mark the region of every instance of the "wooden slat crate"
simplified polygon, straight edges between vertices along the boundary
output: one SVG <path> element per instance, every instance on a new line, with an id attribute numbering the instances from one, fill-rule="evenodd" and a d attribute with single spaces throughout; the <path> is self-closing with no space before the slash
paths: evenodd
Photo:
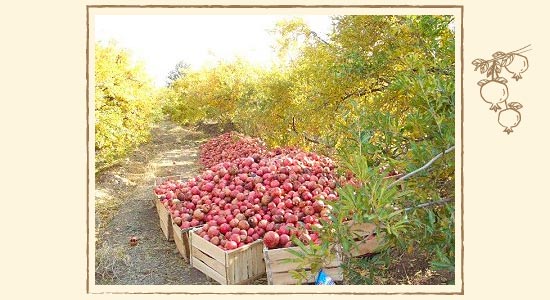
<path id="1" fill-rule="evenodd" d="M 202 225 L 196 227 L 192 227 L 187 229 L 181 229 L 176 223 L 172 222 L 174 241 L 179 252 L 182 256 L 186 262 L 190 263 L 190 244 L 189 235 L 191 230 L 197 228 L 202 227 Z"/>
<path id="2" fill-rule="evenodd" d="M 156 200 L 155 204 L 157 209 L 157 212 L 159 216 L 159 221 L 163 234 L 168 241 L 172 241 L 174 238 L 173 230 L 172 226 L 172 222 L 170 213 L 166 207 L 164 207 L 164 206 L 160 200 Z"/>
<path id="3" fill-rule="evenodd" d="M 193 267 L 199 270 L 209 277 L 222 284 L 227 285 L 245 284 L 250 283 L 264 275 L 266 271 L 262 253 L 263 249 L 263 241 L 259 240 L 239 248 L 229 251 L 225 251 L 200 237 L 196 232 L 197 228 L 189 231 L 190 245 L 191 250 L 190 255 L 190 262 Z"/>
<path id="4" fill-rule="evenodd" d="M 160 198 L 160 196 L 155 193 L 154 188 L 156 187 L 154 184 L 152 191 L 151 190 L 152 194 L 151 199 L 152 205 L 156 207 L 156 203 Z"/>
<path id="5" fill-rule="evenodd" d="M 301 251 L 300 247 L 292 247 L 290 248 L 270 249 L 264 248 L 264 258 L 266 265 L 267 279 L 269 285 L 293 285 L 299 283 L 297 279 L 293 278 L 290 271 L 298 269 L 298 263 L 288 262 L 284 261 L 287 259 L 292 259 L 297 257 L 286 250 L 288 249 L 292 249 L 296 251 Z M 341 266 L 342 263 L 341 256 L 338 252 L 332 261 L 328 265 L 323 268 L 324 272 L 336 282 L 341 282 L 343 279 L 343 272 Z M 302 282 L 302 284 L 310 284 L 315 282 L 317 274 L 312 274 L 309 268 L 305 270 L 308 277 L 306 282 Z"/>
<path id="6" fill-rule="evenodd" d="M 169 212 L 163 205 L 160 201 L 160 197 L 154 193 L 154 188 L 161 184 L 165 181 L 170 179 L 175 180 L 183 181 L 185 177 L 177 175 L 173 175 L 175 176 L 156 177 L 154 183 L 153 182 L 152 199 L 153 204 L 156 208 L 159 216 L 159 220 L 160 226 L 165 237 L 168 241 L 172 241 L 174 238 L 174 232 L 172 226 L 172 222 L 171 217 Z"/>
<path id="7" fill-rule="evenodd" d="M 374 253 L 380 242 L 381 234 L 372 234 L 376 232 L 376 225 L 369 223 L 365 223 L 355 224 L 348 222 L 351 227 L 351 233 L 359 236 L 356 240 L 357 248 L 352 248 L 350 252 L 353 257 L 356 257 L 368 254 Z"/>

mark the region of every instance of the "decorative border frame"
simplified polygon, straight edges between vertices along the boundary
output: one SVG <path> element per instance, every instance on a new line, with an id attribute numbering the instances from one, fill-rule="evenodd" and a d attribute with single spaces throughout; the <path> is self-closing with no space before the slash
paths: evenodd
<path id="1" fill-rule="evenodd" d="M 464 163 L 464 73 L 464 5 L 86 5 L 86 12 L 86 123 L 86 147 L 87 151 L 86 160 L 87 183 L 86 190 L 87 195 L 86 218 L 87 240 L 86 255 L 86 294 L 161 294 L 166 295 L 170 294 L 195 295 L 221 295 L 225 294 L 236 295 L 242 294 L 247 295 L 259 294 L 264 295 L 299 295 L 312 294 L 317 295 L 321 294 L 342 295 L 454 295 L 464 295 L 464 177 L 463 173 Z M 326 293 L 320 292 L 290 292 L 286 291 L 280 292 L 197 292 L 193 291 L 185 292 L 126 292 L 122 291 L 104 292 L 90 292 L 90 204 L 90 179 L 90 99 L 90 52 L 89 48 L 90 36 L 90 9 L 100 9 L 102 8 L 169 8 L 210 9 L 263 9 L 276 8 L 291 9 L 342 8 L 351 9 L 356 8 L 360 9 L 371 8 L 375 9 L 379 8 L 428 9 L 460 9 L 460 61 L 460 94 L 461 98 L 460 127 L 461 161 L 460 168 L 461 184 L 460 188 L 461 224 L 460 228 L 461 236 L 460 247 L 461 264 L 460 273 L 461 283 L 459 292 L 330 292 Z"/>

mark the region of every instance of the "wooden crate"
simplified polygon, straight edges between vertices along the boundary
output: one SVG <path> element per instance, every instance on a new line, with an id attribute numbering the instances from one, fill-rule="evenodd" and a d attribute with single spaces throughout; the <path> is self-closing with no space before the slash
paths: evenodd
<path id="1" fill-rule="evenodd" d="M 379 233 L 375 234 L 376 230 L 376 225 L 369 223 L 361 223 L 355 224 L 351 222 L 347 222 L 351 227 L 351 233 L 359 236 L 356 239 L 357 248 L 352 248 L 350 252 L 353 257 L 357 257 L 363 255 L 375 253 L 376 249 L 380 245 L 380 240 L 383 235 Z"/>
<path id="2" fill-rule="evenodd" d="M 163 205 L 160 200 L 160 196 L 155 194 L 154 189 L 156 187 L 165 181 L 170 179 L 182 181 L 184 180 L 184 177 L 179 175 L 170 176 L 160 177 L 155 178 L 152 189 L 152 200 L 153 204 L 156 208 L 159 216 L 159 220 L 160 226 L 165 237 L 169 241 L 174 240 L 174 234 L 171 217 L 169 212 Z"/>
<path id="3" fill-rule="evenodd" d="M 189 231 L 190 245 L 190 265 L 221 284 L 228 285 L 245 284 L 250 283 L 264 275 L 266 271 L 262 253 L 263 249 L 263 241 L 259 240 L 239 248 L 229 251 L 225 251 L 200 237 L 196 232 L 198 228 Z"/>
<path id="4" fill-rule="evenodd" d="M 190 263 L 190 245 L 189 234 L 192 229 L 199 228 L 204 225 L 193 227 L 186 229 L 181 229 L 176 223 L 172 222 L 174 241 L 179 252 L 182 256 L 186 262 Z"/>
<path id="5" fill-rule="evenodd" d="M 299 283 L 297 279 L 293 278 L 290 271 L 298 269 L 298 263 L 288 262 L 284 260 L 289 259 L 296 258 L 296 256 L 286 250 L 288 249 L 292 249 L 296 251 L 303 251 L 298 247 L 292 247 L 290 248 L 270 249 L 264 248 L 264 258 L 266 265 L 267 280 L 269 285 L 293 285 Z M 343 279 L 343 271 L 341 267 L 342 262 L 340 253 L 336 253 L 335 257 L 328 265 L 323 268 L 324 272 L 336 282 L 341 282 Z M 312 274 L 310 269 L 305 269 L 308 277 L 306 282 L 302 282 L 302 284 L 310 283 L 310 284 L 315 282 L 317 274 Z"/>
<path id="6" fill-rule="evenodd" d="M 164 207 L 164 206 L 160 200 L 156 200 L 155 204 L 156 206 L 157 212 L 159 216 L 159 221 L 161 229 L 163 233 L 163 234 L 168 241 L 172 241 L 174 238 L 173 230 L 172 226 L 172 222 L 170 213 L 166 207 Z"/>

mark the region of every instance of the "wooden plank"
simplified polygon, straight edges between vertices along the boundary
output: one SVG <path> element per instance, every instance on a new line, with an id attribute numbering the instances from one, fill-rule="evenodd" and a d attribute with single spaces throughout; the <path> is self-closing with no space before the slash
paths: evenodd
<path id="1" fill-rule="evenodd" d="M 288 249 L 291 249 L 296 251 L 303 252 L 299 247 L 292 247 L 288 248 L 283 248 L 267 250 L 269 254 L 269 258 L 271 262 L 277 262 L 281 261 L 285 259 L 289 259 L 296 258 L 296 256 L 288 251 Z M 336 260 L 340 261 L 338 257 L 339 256 L 336 256 Z"/>
<path id="2" fill-rule="evenodd" d="M 263 277 L 264 274 L 261 273 L 254 276 L 237 283 L 234 284 L 242 285 L 249 284 L 262 277 Z"/>
<path id="3" fill-rule="evenodd" d="M 182 242 L 185 253 L 185 258 L 187 262 L 189 262 L 190 252 L 190 250 L 191 252 L 189 235 L 190 231 L 188 230 L 181 230 L 180 228 L 181 234 Z"/>
<path id="4" fill-rule="evenodd" d="M 160 207 L 162 204 L 160 200 L 159 201 L 155 201 L 155 205 L 156 207 L 157 213 L 159 216 L 160 219 L 161 210 Z"/>
<path id="5" fill-rule="evenodd" d="M 257 274 L 262 275 L 266 273 L 266 266 L 263 255 L 263 242 L 260 243 L 254 247 L 254 252 L 253 257 L 255 258 L 254 261 L 254 267 L 255 265 L 254 273 Z"/>
<path id="6" fill-rule="evenodd" d="M 244 251 L 243 252 L 241 248 L 240 251 L 233 251 L 227 254 L 228 267 L 227 274 L 229 284 L 236 284 L 248 278 L 246 275 L 247 273 L 248 264 L 245 262 L 248 258 L 249 251 Z M 247 247 L 247 250 L 251 248 Z"/>
<path id="7" fill-rule="evenodd" d="M 288 271 L 297 269 L 299 265 L 299 263 L 286 263 L 282 261 L 277 261 L 279 262 L 272 262 L 269 268 L 273 273 L 288 272 Z"/>
<path id="8" fill-rule="evenodd" d="M 159 215 L 159 223 L 163 233 L 166 239 L 170 241 L 173 240 L 173 233 L 171 223 L 171 219 L 170 214 L 168 211 L 160 201 L 156 201 L 157 211 Z"/>
<path id="9" fill-rule="evenodd" d="M 191 259 L 193 267 L 199 270 L 207 276 L 217 281 L 218 283 L 223 284 L 227 284 L 227 282 L 226 278 L 221 275 L 195 257 L 191 257 Z"/>
<path id="10" fill-rule="evenodd" d="M 171 219 L 171 216 L 169 211 L 163 206 L 161 206 L 160 213 L 161 211 L 160 217 L 162 220 L 164 224 L 168 225 L 168 221 L 172 220 Z M 171 226 L 171 221 L 170 224 Z"/>
<path id="11" fill-rule="evenodd" d="M 225 265 L 226 261 L 225 251 L 222 250 L 216 246 L 209 242 L 205 240 L 195 233 L 195 230 L 190 231 L 191 243 L 191 248 L 196 248 L 215 259 L 216 260 Z"/>
<path id="12" fill-rule="evenodd" d="M 272 275 L 273 275 L 270 265 L 271 267 L 271 260 L 269 256 L 269 253 L 267 248 L 264 248 L 263 251 L 264 260 L 266 268 L 266 272 L 268 284 L 269 285 L 273 284 L 273 280 Z"/>
<path id="13" fill-rule="evenodd" d="M 379 244 L 379 239 L 380 238 L 376 237 L 372 239 L 369 239 L 357 242 L 358 248 L 353 248 L 350 252 L 353 257 L 359 256 L 371 253 L 374 253 Z"/>
<path id="14" fill-rule="evenodd" d="M 282 272 L 284 273 L 273 273 L 272 276 L 272 280 L 271 285 L 292 285 L 297 284 L 297 280 L 293 278 L 291 274 L 287 272 Z"/>
<path id="15" fill-rule="evenodd" d="M 186 262 L 189 262 L 189 247 L 188 230 L 182 230 L 177 224 L 173 223 L 172 224 L 173 233 L 174 237 L 174 241 L 178 250 L 178 251 L 182 256 Z"/>
<path id="16" fill-rule="evenodd" d="M 235 251 L 227 252 L 227 276 L 229 284 L 244 284 L 256 278 L 258 278 L 265 274 L 265 265 L 263 262 L 263 256 L 261 251 L 263 250 L 263 241 L 259 240 L 255 242 L 238 249 L 240 251 Z"/>
<path id="17" fill-rule="evenodd" d="M 358 235 L 361 237 L 366 237 L 373 233 L 376 229 L 376 225 L 371 223 L 354 223 L 356 224 L 351 223 L 351 225 L 350 229 L 352 234 Z"/>
<path id="18" fill-rule="evenodd" d="M 291 285 L 298 284 L 298 280 L 293 278 L 291 274 L 287 272 L 283 272 L 279 273 L 273 273 L 273 279 L 271 285 Z M 343 273 L 342 268 L 338 267 L 333 268 L 327 268 L 323 269 L 326 274 L 330 277 L 336 282 L 343 280 Z M 309 271 L 306 271 L 307 279 L 304 283 L 303 281 L 302 284 L 309 283 L 314 283 L 316 279 L 317 273 L 313 274 Z"/>
<path id="19" fill-rule="evenodd" d="M 298 268 L 299 264 L 300 263 L 294 262 L 292 262 L 288 263 L 281 260 L 279 261 L 271 261 L 270 268 L 271 272 L 276 273 L 283 272 L 287 272 L 290 270 L 294 270 Z M 337 258 L 336 258 L 329 262 L 329 264 L 325 266 L 326 268 L 337 267 L 341 265 L 341 260 Z"/>
<path id="20" fill-rule="evenodd" d="M 263 254 L 264 246 L 263 240 L 259 240 L 255 243 L 251 244 L 250 249 L 250 259 L 252 262 L 250 268 L 250 272 L 249 277 L 263 276 L 265 273 L 265 263 Z"/>
<path id="21" fill-rule="evenodd" d="M 214 259 L 206 254 L 200 250 L 196 248 L 192 248 L 192 255 L 193 257 L 198 259 L 205 264 L 214 270 L 222 276 L 226 273 L 226 269 L 225 265 Z"/>
<path id="22" fill-rule="evenodd" d="M 191 263 L 194 268 L 198 261 L 203 264 L 196 267 L 208 276 L 213 275 L 203 271 L 205 265 L 211 272 L 215 272 L 218 277 L 224 278 L 224 282 L 222 283 L 220 279 L 216 279 L 215 275 L 210 277 L 223 284 L 245 284 L 260 277 L 265 273 L 265 266 L 262 253 L 263 247 L 263 243 L 261 240 L 232 251 L 223 251 L 209 242 L 203 239 L 195 233 L 195 229 L 189 232 L 191 255 Z"/>
<path id="23" fill-rule="evenodd" d="M 246 256 L 247 252 L 238 251 L 240 252 L 234 252 L 230 254 L 228 252 L 227 259 L 227 278 L 228 284 L 235 284 L 242 280 L 244 276 L 242 275 L 243 269 L 241 258 Z M 245 264 L 244 268 L 245 270 L 247 266 Z"/>
<path id="24" fill-rule="evenodd" d="M 289 247 L 291 248 L 286 248 L 274 249 L 268 250 L 269 252 L 269 257 L 271 261 L 279 261 L 288 258 L 292 258 L 297 257 L 286 250 L 289 249 L 293 249 L 301 252 L 301 249 L 298 247 Z"/>
<path id="25" fill-rule="evenodd" d="M 292 278 L 290 271 L 298 269 L 300 263 L 294 262 L 285 262 L 286 259 L 298 258 L 287 250 L 292 249 L 296 251 L 303 252 L 299 247 L 290 247 L 292 248 L 270 249 L 264 249 L 264 254 L 266 269 L 268 276 L 268 284 L 298 284 L 297 280 Z M 337 281 L 343 278 L 341 266 L 342 262 L 338 251 L 335 257 L 323 269 L 330 275 L 334 275 L 334 280 Z M 305 268 L 306 272 L 309 276 L 307 282 L 314 283 L 316 274 L 313 275 L 309 272 L 310 268 Z"/>
<path id="26" fill-rule="evenodd" d="M 173 241 L 173 233 L 171 223 L 171 217 L 169 212 L 167 211 L 169 210 L 164 209 L 164 211 L 162 215 L 161 216 L 161 223 L 162 229 L 167 240 L 171 241 L 172 239 Z"/>
<path id="27" fill-rule="evenodd" d="M 375 252 L 377 247 L 380 243 L 380 239 L 383 237 L 383 233 L 378 233 L 373 239 L 372 234 L 376 232 L 377 228 L 375 224 L 369 223 L 354 223 L 351 221 L 345 223 L 351 225 L 350 229 L 352 233 L 359 236 L 359 238 L 356 238 L 358 248 L 353 248 L 349 251 L 353 257 L 355 257 Z"/>
<path id="28" fill-rule="evenodd" d="M 228 280 L 229 284 L 245 284 L 263 276 L 266 271 L 263 255 L 263 241 L 259 241 L 248 245 L 247 251 L 242 251 L 238 253 L 228 253 Z"/>
<path id="29" fill-rule="evenodd" d="M 156 202 L 159 201 L 159 197 L 155 192 L 154 190 L 155 186 L 153 186 L 153 189 L 151 191 L 151 199 L 153 206 L 157 207 L 156 206 Z"/>

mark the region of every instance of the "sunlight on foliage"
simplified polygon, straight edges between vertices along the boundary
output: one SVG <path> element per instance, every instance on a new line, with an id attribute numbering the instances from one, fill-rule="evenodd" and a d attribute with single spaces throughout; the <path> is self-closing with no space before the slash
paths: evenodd
<path id="1" fill-rule="evenodd" d="M 125 50 L 118 48 L 116 44 L 112 42 L 106 45 L 96 44 L 95 52 L 95 133 L 96 169 L 108 166 L 125 155 L 136 146 L 148 140 L 151 126 L 160 118 L 160 110 L 150 78 L 146 74 L 142 65 L 132 63 L 130 54 Z"/>
<path id="2" fill-rule="evenodd" d="M 373 282 L 390 264 L 389 249 L 408 251 L 411 247 L 430 254 L 433 268 L 454 269 L 454 202 L 417 209 L 408 209 L 427 202 L 455 198 L 455 176 L 454 153 L 445 155 L 426 170 L 396 186 L 389 186 L 388 175 L 410 173 L 455 144 L 455 40 L 452 16 L 382 16 L 350 15 L 333 17 L 333 30 L 324 41 L 299 18 L 279 23 L 272 32 L 277 38 L 280 61 L 269 69 L 260 69 L 240 60 L 190 72 L 173 82 L 166 94 L 167 101 L 164 108 L 172 119 L 182 124 L 195 124 L 207 120 L 234 124 L 242 133 L 261 138 L 270 146 L 296 146 L 334 157 L 343 168 L 358 177 L 358 185 L 339 187 L 340 200 L 335 208 L 335 222 L 327 225 L 324 237 L 327 241 L 342 243 L 346 253 L 354 246 L 342 222 L 346 220 L 373 223 L 385 234 L 385 245 L 380 248 L 380 256 L 370 262 L 367 282 Z M 122 122 L 116 109 L 111 111 L 113 127 Z M 346 269 L 355 270 L 353 266 L 347 265 Z"/>

